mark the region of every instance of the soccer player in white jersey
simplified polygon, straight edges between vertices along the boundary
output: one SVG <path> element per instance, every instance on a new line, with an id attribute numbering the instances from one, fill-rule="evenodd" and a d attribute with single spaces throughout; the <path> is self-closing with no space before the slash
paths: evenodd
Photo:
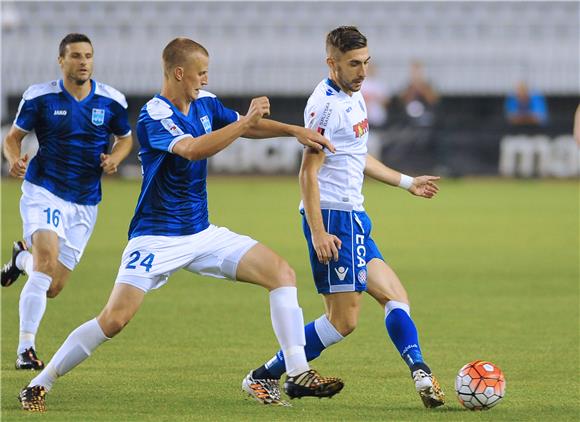
<path id="1" fill-rule="evenodd" d="M 332 154 L 310 148 L 305 149 L 300 174 L 302 201 L 303 227 L 309 251 L 313 276 L 318 292 L 323 295 L 326 313 L 305 327 L 306 355 L 309 360 L 315 359 L 326 348 L 340 341 L 354 330 L 357 325 L 362 291 L 369 293 L 385 311 L 385 326 L 392 341 L 409 367 L 417 390 L 425 406 L 430 408 L 444 404 L 444 394 L 423 359 L 414 322 L 411 318 L 408 296 L 398 277 L 383 258 L 371 236 L 371 222 L 364 209 L 362 191 L 364 175 L 389 185 L 402 187 L 414 195 L 431 199 L 438 191 L 435 181 L 440 178 L 432 176 L 410 177 L 387 167 L 367 153 L 368 124 L 366 107 L 360 90 L 366 75 L 370 58 L 366 38 L 354 27 L 339 27 L 328 33 L 326 41 L 327 61 L 330 71 L 329 77 L 318 84 L 308 101 L 305 111 L 305 124 L 329 138 L 336 148 L 336 153 Z M 258 401 L 279 400 L 279 380 L 284 371 L 284 353 L 280 350 L 271 360 L 247 375 L 241 387 L 251 393 L 245 386 L 251 383 L 262 383 L 266 391 L 260 396 L 253 395 Z"/>
<path id="2" fill-rule="evenodd" d="M 142 107 L 137 126 L 137 134 L 141 147 L 139 152 L 143 167 L 142 189 L 129 230 L 129 242 L 124 251 L 116 281 L 108 302 L 98 317 L 83 324 L 72 332 L 43 371 L 22 390 L 19 397 L 24 411 L 45 411 L 45 395 L 57 378 L 65 374 L 87 358 L 99 345 L 119 333 L 137 312 L 147 292 L 165 284 L 171 274 L 181 269 L 208 276 L 243 281 L 263 286 L 269 291 L 271 316 L 274 331 L 285 354 L 286 392 L 292 397 L 331 397 L 344 387 L 340 379 L 322 377 L 308 365 L 304 350 L 305 344 L 302 309 L 298 306 L 295 275 L 288 263 L 270 249 L 247 236 L 240 235 L 209 223 L 206 186 L 207 158 L 225 148 L 241 136 L 259 138 L 294 136 L 303 144 L 314 149 L 334 148 L 326 139 L 314 130 L 283 124 L 263 117 L 269 114 L 269 102 L 266 97 L 254 98 L 245 117 L 227 108 L 212 94 L 201 89 L 208 83 L 209 54 L 203 46 L 187 38 L 175 38 L 163 50 L 164 79 L 162 91 Z M 280 400 L 269 402 L 278 405 L 285 404 Z"/>
<path id="3" fill-rule="evenodd" d="M 12 258 L 1 270 L 1 286 L 11 286 L 24 271 L 29 277 L 21 292 L 19 304 L 20 332 L 16 364 L 17 369 L 42 369 L 45 365 L 37 356 L 35 338 L 49 298 L 55 298 L 64 287 L 71 273 L 80 260 L 94 227 L 97 216 L 97 206 L 101 199 L 101 174 L 113 174 L 132 149 L 132 138 L 127 116 L 127 103 L 123 94 L 111 87 L 91 79 L 93 68 L 93 47 L 87 35 L 72 33 L 64 37 L 60 43 L 58 60 L 62 73 L 62 79 L 30 86 L 24 93 L 14 123 L 4 141 L 3 148 L 11 176 L 23 179 L 20 207 L 24 240 L 14 243 Z M 34 129 L 39 142 L 39 151 L 29 164 L 29 156 L 20 154 L 23 138 Z M 108 152 L 111 134 L 116 138 L 110 154 Z"/>

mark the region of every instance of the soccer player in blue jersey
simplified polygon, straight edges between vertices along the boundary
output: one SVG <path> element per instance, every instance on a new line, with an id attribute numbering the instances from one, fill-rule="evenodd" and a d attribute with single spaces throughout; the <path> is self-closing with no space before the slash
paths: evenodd
<path id="1" fill-rule="evenodd" d="M 417 329 L 411 317 L 408 296 L 400 280 L 382 256 L 371 235 L 371 221 L 364 209 L 362 191 L 364 175 L 392 186 L 400 186 L 417 197 L 431 198 L 437 194 L 436 176 L 411 177 L 389 168 L 367 153 L 368 123 L 366 106 L 360 90 L 366 75 L 370 59 L 366 37 L 354 27 L 340 27 L 328 33 L 326 43 L 329 78 L 320 82 L 309 99 L 304 114 L 305 124 L 328 137 L 337 149 L 334 155 L 308 148 L 304 152 L 300 173 L 302 200 L 303 228 L 308 247 L 315 284 L 325 303 L 326 313 L 305 327 L 306 355 L 309 360 L 315 359 L 328 347 L 342 340 L 356 328 L 360 308 L 361 292 L 368 292 L 385 311 L 385 323 L 388 334 L 410 370 L 417 391 L 426 407 L 436 407 L 444 404 L 444 395 L 437 381 L 424 361 L 418 339 Z M 282 349 L 267 363 L 247 375 L 241 387 L 260 401 L 279 400 L 279 380 L 284 371 L 284 353 Z M 246 385 L 259 382 L 266 390 L 258 398 Z"/>
<path id="2" fill-rule="evenodd" d="M 60 44 L 58 61 L 62 72 L 62 79 L 30 86 L 24 93 L 16 118 L 3 144 L 3 148 L 11 176 L 23 179 L 20 209 L 23 225 L 24 240 L 14 243 L 12 258 L 1 270 L 1 286 L 10 286 L 24 271 L 29 277 L 21 292 L 19 305 L 20 333 L 16 364 L 17 369 L 41 369 L 45 366 L 36 354 L 35 337 L 46 308 L 47 298 L 55 298 L 64 287 L 72 271 L 79 262 L 96 222 L 98 204 L 101 200 L 101 174 L 113 174 L 132 149 L 132 137 L 127 115 L 127 103 L 123 94 L 109 86 L 91 79 L 93 68 L 93 46 L 87 35 L 72 33 L 63 38 Z M 21 155 L 21 145 L 25 136 L 32 130 L 36 130 L 39 146 L 38 154 L 29 162 L 28 155 Z M 112 151 L 108 153 L 111 134 L 116 138 Z"/>
<path id="3" fill-rule="evenodd" d="M 241 136 L 254 138 L 294 136 L 303 144 L 314 149 L 333 148 L 329 141 L 313 130 L 285 124 L 262 118 L 269 114 L 269 102 L 266 97 L 254 98 L 245 117 L 227 108 L 212 94 L 202 89 L 208 82 L 208 52 L 203 46 L 187 38 L 175 38 L 163 50 L 164 80 L 161 94 L 154 97 L 142 108 L 137 125 L 137 134 L 141 147 L 139 153 L 143 167 L 142 188 L 129 229 L 129 241 L 123 254 L 117 278 L 108 302 L 98 317 L 83 324 L 72 332 L 43 371 L 22 390 L 19 397 L 24 411 L 44 411 L 46 393 L 57 379 L 86 359 L 99 345 L 119 333 L 137 312 L 147 292 L 165 284 L 171 274 L 181 269 L 198 274 L 247 282 L 263 286 L 269 291 L 272 326 L 285 355 L 286 391 L 290 397 L 329 397 L 339 392 L 344 385 L 340 379 L 322 377 L 308 365 L 304 350 L 305 344 L 302 309 L 298 306 L 295 275 L 288 263 L 270 249 L 247 236 L 240 235 L 209 223 L 206 186 L 207 158 L 225 148 Z M 283 405 L 282 400 L 273 400 L 268 404 Z"/>

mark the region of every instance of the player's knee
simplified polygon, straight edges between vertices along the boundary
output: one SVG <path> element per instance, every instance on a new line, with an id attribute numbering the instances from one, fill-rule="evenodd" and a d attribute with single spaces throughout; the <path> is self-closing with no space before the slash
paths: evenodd
<path id="1" fill-rule="evenodd" d="M 130 319 L 125 317 L 122 313 L 110 312 L 104 310 L 97 319 L 105 335 L 110 338 L 114 337 L 116 335 L 123 330 L 124 327 L 128 324 Z"/>
<path id="2" fill-rule="evenodd" d="M 357 325 L 357 318 L 341 318 L 334 321 L 331 317 L 330 321 L 339 333 L 344 337 L 345 337 L 352 333 L 356 329 Z"/>
<path id="3" fill-rule="evenodd" d="M 47 254 L 47 255 L 42 254 L 34 258 L 34 270 L 48 275 L 52 277 L 55 275 L 57 267 L 57 258 Z"/>
<path id="4" fill-rule="evenodd" d="M 62 290 L 63 286 L 58 284 L 56 285 L 51 285 L 48 291 L 47 292 L 47 297 L 50 298 L 55 298 Z"/>
<path id="5" fill-rule="evenodd" d="M 277 276 L 276 278 L 279 286 L 296 286 L 296 275 L 293 269 L 286 261 L 281 259 L 279 265 L 278 264 Z"/>

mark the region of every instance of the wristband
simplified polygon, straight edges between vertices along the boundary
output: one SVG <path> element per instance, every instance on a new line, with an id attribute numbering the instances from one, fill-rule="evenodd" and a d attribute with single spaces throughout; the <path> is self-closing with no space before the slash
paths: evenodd
<path id="1" fill-rule="evenodd" d="M 412 187 L 414 180 L 414 178 L 412 177 L 401 173 L 401 178 L 398 187 L 408 190 Z"/>

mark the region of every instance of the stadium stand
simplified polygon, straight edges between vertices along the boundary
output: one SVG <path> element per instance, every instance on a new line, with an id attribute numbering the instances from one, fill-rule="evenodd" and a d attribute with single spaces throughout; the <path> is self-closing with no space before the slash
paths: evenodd
<path id="1" fill-rule="evenodd" d="M 3 2 L 2 6 L 3 16 L 2 64 L 4 92 L 9 95 L 21 92 L 29 81 L 45 80 L 51 62 L 56 70 L 55 51 L 46 48 L 44 42 L 53 47 L 66 32 L 82 31 L 93 39 L 101 59 L 96 70 L 100 77 L 130 94 L 149 93 L 158 86 L 159 51 L 167 41 L 177 35 L 185 35 L 200 41 L 213 52 L 211 85 L 214 91 L 234 95 L 258 92 L 291 95 L 305 95 L 326 69 L 321 57 L 323 37 L 326 31 L 340 24 L 357 24 L 371 41 L 373 59 L 393 87 L 403 83 L 409 60 L 419 58 L 425 62 L 440 90 L 447 94 L 497 94 L 505 92 L 518 79 L 525 78 L 534 86 L 548 94 L 563 94 L 578 90 L 578 2 L 223 2 Z"/>

